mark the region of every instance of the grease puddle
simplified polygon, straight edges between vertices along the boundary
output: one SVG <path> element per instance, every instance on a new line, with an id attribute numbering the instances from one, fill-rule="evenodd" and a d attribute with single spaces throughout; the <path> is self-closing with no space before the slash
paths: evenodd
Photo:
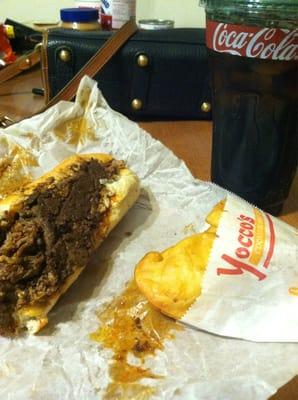
<path id="1" fill-rule="evenodd" d="M 165 316 L 151 306 L 138 289 L 134 281 L 131 281 L 127 286 L 123 293 L 112 301 L 103 312 L 98 315 L 101 325 L 99 329 L 90 335 L 91 339 L 102 344 L 106 348 L 112 349 L 114 354 L 109 373 L 112 381 L 107 388 L 104 399 L 108 400 L 117 398 L 122 399 L 148 399 L 155 392 L 154 388 L 138 383 L 142 378 L 156 379 L 160 379 L 164 377 L 155 374 L 149 369 L 144 367 L 146 357 L 154 355 L 157 350 L 164 350 L 164 340 L 174 338 L 173 331 L 181 330 L 184 328 L 173 320 Z M 128 354 L 133 354 L 135 358 L 139 360 L 139 365 L 133 365 L 128 362 Z"/>

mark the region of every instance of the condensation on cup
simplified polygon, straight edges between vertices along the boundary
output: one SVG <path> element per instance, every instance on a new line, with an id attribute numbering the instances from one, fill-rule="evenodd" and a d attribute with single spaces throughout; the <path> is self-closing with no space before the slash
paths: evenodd
<path id="1" fill-rule="evenodd" d="M 298 33 L 297 26 L 298 2 L 291 0 L 273 0 L 269 2 L 265 0 L 200 0 L 206 9 L 206 43 L 208 50 L 212 89 L 213 124 L 213 136 L 211 177 L 213 181 L 263 209 L 275 215 L 279 214 L 288 195 L 296 172 L 298 153 Z"/>
<path id="2" fill-rule="evenodd" d="M 101 19 L 102 29 L 107 30 L 115 29 L 119 29 L 128 21 L 135 16 L 136 12 L 136 0 L 101 0 Z"/>

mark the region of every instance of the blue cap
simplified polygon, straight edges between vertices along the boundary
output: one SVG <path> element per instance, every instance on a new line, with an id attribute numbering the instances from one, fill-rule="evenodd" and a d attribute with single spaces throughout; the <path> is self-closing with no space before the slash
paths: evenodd
<path id="1" fill-rule="evenodd" d="M 98 9 L 92 8 L 66 8 L 60 10 L 60 17 L 63 22 L 89 22 L 98 20 L 99 16 Z"/>

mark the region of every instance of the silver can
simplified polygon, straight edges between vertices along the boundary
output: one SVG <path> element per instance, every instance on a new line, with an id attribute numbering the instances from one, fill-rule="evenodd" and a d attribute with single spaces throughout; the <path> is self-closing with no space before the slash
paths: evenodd
<path id="1" fill-rule="evenodd" d="M 173 20 L 155 19 L 141 19 L 143 20 L 139 20 L 138 23 L 140 29 L 149 30 L 154 30 L 169 29 L 174 28 L 174 22 Z"/>

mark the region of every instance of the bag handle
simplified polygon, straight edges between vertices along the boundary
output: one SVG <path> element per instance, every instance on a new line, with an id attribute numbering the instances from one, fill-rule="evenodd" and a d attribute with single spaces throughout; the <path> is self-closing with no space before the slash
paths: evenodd
<path id="1" fill-rule="evenodd" d="M 106 64 L 112 57 L 138 29 L 135 19 L 131 19 L 110 37 L 105 43 L 77 73 L 59 93 L 55 96 L 40 110 L 32 115 L 30 116 L 36 115 L 43 112 L 61 100 L 70 101 L 75 96 L 81 79 L 84 75 L 88 75 L 93 78 Z M 0 117 L 0 127 L 6 127 L 15 123 L 9 117 L 5 116 L 4 119 Z M 10 76 L 7 80 L 18 74 L 19 72 L 13 74 L 13 70 L 9 70 L 12 72 L 7 71 L 7 75 L 3 76 Z M 37 47 L 34 51 L 35 56 L 39 50 Z M 1 74 L 0 76 L 0 83 L 1 81 Z"/>
<path id="2" fill-rule="evenodd" d="M 0 70 L 0 83 L 3 83 L 8 80 L 18 75 L 24 71 L 29 69 L 40 62 L 40 52 L 38 46 L 36 46 L 34 50 L 24 55 L 19 57 L 12 63 Z"/>
<path id="3" fill-rule="evenodd" d="M 129 38 L 136 32 L 138 28 L 136 23 L 134 19 L 132 19 L 125 24 L 105 42 L 105 43 L 90 59 L 77 73 L 59 93 L 50 100 L 47 104 L 40 112 L 44 111 L 55 104 L 59 101 L 62 100 L 70 101 L 75 95 L 82 77 L 85 75 L 89 75 L 90 77 L 94 77 L 106 64 L 112 57 Z"/>

